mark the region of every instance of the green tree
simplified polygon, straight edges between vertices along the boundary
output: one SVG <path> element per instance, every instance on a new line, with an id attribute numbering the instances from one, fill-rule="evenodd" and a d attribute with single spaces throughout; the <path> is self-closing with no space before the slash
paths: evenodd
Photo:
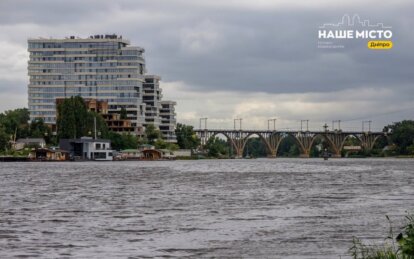
<path id="1" fill-rule="evenodd" d="M 145 134 L 149 144 L 153 145 L 157 139 L 161 138 L 161 132 L 157 129 L 156 128 L 153 124 L 148 124 L 145 130 Z"/>
<path id="2" fill-rule="evenodd" d="M 288 154 L 289 157 L 296 157 L 300 155 L 300 151 L 297 145 L 294 145 L 290 146 Z"/>
<path id="3" fill-rule="evenodd" d="M 88 130 L 87 134 L 90 135 L 94 136 L 95 132 L 95 119 L 96 121 L 96 125 L 97 137 L 108 138 L 108 136 L 109 130 L 106 122 L 103 117 L 99 114 L 93 111 L 89 111 L 87 114 L 86 125 L 87 130 Z"/>
<path id="4" fill-rule="evenodd" d="M 413 144 L 407 147 L 407 150 L 410 155 L 414 155 L 414 142 Z"/>
<path id="5" fill-rule="evenodd" d="M 408 147 L 414 144 L 414 121 L 412 120 L 405 120 L 403 121 L 394 123 L 394 124 L 386 126 L 383 130 L 387 132 L 387 131 L 391 130 L 392 134 L 391 135 L 391 140 L 397 147 L 397 152 L 400 154 L 404 155 L 409 154 L 409 150 Z"/>
<path id="6" fill-rule="evenodd" d="M 277 156 L 282 157 L 292 156 L 296 156 L 299 155 L 299 150 L 297 147 L 297 142 L 294 138 L 294 137 L 289 135 L 282 140 L 280 144 L 277 152 Z"/>
<path id="7" fill-rule="evenodd" d="M 108 137 L 108 129 L 106 124 L 103 118 L 98 114 L 92 111 L 88 111 L 83 98 L 76 96 L 64 100 L 57 108 L 57 124 L 58 134 L 59 138 L 79 138 L 83 136 L 94 135 L 94 118 L 96 118 L 97 127 L 97 131 L 100 132 L 102 137 Z"/>
<path id="8" fill-rule="evenodd" d="M 10 148 L 9 143 L 10 139 L 10 135 L 6 133 L 5 129 L 0 124 L 0 151 L 4 151 L 9 149 Z"/>
<path id="9" fill-rule="evenodd" d="M 111 140 L 111 144 L 113 149 L 118 150 L 133 149 L 137 149 L 138 147 L 138 140 L 136 136 L 132 134 L 127 134 L 125 133 L 121 134 L 114 132 L 108 132 L 107 138 Z"/>
<path id="10" fill-rule="evenodd" d="M 193 149 L 197 148 L 200 144 L 200 140 L 196 135 L 194 131 L 192 126 L 187 125 L 178 123 L 175 131 L 177 138 L 177 142 L 178 146 L 182 149 Z"/>
<path id="11" fill-rule="evenodd" d="M 33 120 L 30 124 L 30 128 L 29 133 L 30 137 L 37 138 L 42 138 L 46 135 L 51 135 L 51 129 L 44 123 L 43 119 L 35 119 L 37 120 Z"/>
<path id="12" fill-rule="evenodd" d="M 217 137 L 213 137 L 209 139 L 206 144 L 206 149 L 208 149 L 208 156 L 213 157 L 218 157 L 226 155 L 228 155 L 228 145 L 226 141 Z"/>
<path id="13" fill-rule="evenodd" d="M 154 144 L 155 148 L 160 149 L 167 149 L 173 151 L 178 150 L 179 148 L 179 146 L 177 144 L 165 142 L 163 139 L 157 139 Z"/>
<path id="14" fill-rule="evenodd" d="M 29 130 L 28 123 L 30 119 L 29 114 L 29 112 L 27 108 L 20 108 L 22 109 L 9 110 L 5 112 L 0 114 L 0 124 L 3 128 L 6 134 L 10 135 L 16 138 L 15 139 L 28 137 L 29 134 L 28 131 Z"/>
<path id="15" fill-rule="evenodd" d="M 248 155 L 252 157 L 267 157 L 268 151 L 266 147 L 266 146 L 261 139 L 257 137 L 253 137 L 248 139 L 245 147 L 243 152 L 243 156 L 247 156 Z"/>

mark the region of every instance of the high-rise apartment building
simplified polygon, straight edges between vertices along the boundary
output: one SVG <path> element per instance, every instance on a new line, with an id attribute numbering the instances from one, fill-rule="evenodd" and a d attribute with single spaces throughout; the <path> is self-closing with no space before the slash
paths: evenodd
<path id="1" fill-rule="evenodd" d="M 108 113 L 119 113 L 123 107 L 127 112 L 127 116 L 135 130 L 136 135 L 142 133 L 142 126 L 145 121 L 144 109 L 142 99 L 142 85 L 144 81 L 145 68 L 144 49 L 140 47 L 130 46 L 130 42 L 118 35 L 97 35 L 84 39 L 72 36 L 64 39 L 47 39 L 41 38 L 28 40 L 28 48 L 30 55 L 28 70 L 30 79 L 28 90 L 30 119 L 42 118 L 48 124 L 56 124 L 56 98 L 68 98 L 72 96 L 79 96 L 90 99 L 104 100 L 108 102 Z"/>
<path id="2" fill-rule="evenodd" d="M 148 124 L 152 124 L 159 129 L 161 123 L 160 112 L 161 104 L 160 104 L 162 97 L 162 90 L 160 87 L 160 83 L 161 77 L 154 75 L 145 75 L 145 81 L 143 84 L 143 99 L 145 114 L 145 121 L 144 126 L 147 126 Z"/>
<path id="3" fill-rule="evenodd" d="M 176 119 L 175 108 L 176 102 L 172 101 L 162 101 L 162 88 L 160 87 L 160 83 L 161 77 L 156 75 L 145 75 L 145 81 L 143 84 L 143 99 L 145 114 L 145 122 L 144 124 L 145 128 L 148 124 L 152 124 L 159 129 L 164 139 L 168 142 L 174 143 L 177 141 L 175 133 L 176 123 Z"/>
<path id="4" fill-rule="evenodd" d="M 175 108 L 176 102 L 174 101 L 162 101 L 160 102 L 161 106 L 160 111 L 161 123 L 159 127 L 160 130 L 164 138 L 167 142 L 175 143 L 177 140 L 175 133 L 176 123 L 176 117 Z"/>
<path id="5" fill-rule="evenodd" d="M 88 38 L 68 37 L 64 39 L 49 39 L 41 38 L 28 40 L 28 49 L 30 56 L 28 71 L 30 79 L 28 87 L 30 119 L 42 118 L 48 124 L 56 125 L 56 99 L 67 98 L 74 96 L 80 96 L 84 98 L 107 102 L 108 106 L 107 115 L 117 116 L 125 109 L 132 128 L 137 135 L 141 135 L 148 124 L 153 124 L 170 140 L 175 139 L 175 119 L 169 123 L 168 132 L 164 117 L 160 116 L 162 94 L 159 86 L 160 76 L 146 75 L 144 52 L 143 48 L 130 45 L 129 41 L 117 35 L 95 35 Z"/>

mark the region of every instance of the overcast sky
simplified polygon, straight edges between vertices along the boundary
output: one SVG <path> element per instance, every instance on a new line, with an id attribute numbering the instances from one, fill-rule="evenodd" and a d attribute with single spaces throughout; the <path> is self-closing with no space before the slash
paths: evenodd
<path id="1" fill-rule="evenodd" d="M 144 47 L 148 73 L 161 75 L 164 99 L 177 100 L 178 121 L 196 126 L 200 117 L 208 117 L 209 127 L 231 128 L 234 118 L 243 118 L 243 128 L 267 128 L 267 119 L 278 118 L 277 127 L 297 129 L 301 119 L 309 119 L 311 128 L 319 129 L 325 121 L 330 125 L 332 120 L 342 119 L 343 129 L 360 129 L 362 120 L 372 120 L 374 129 L 382 129 L 383 125 L 404 119 L 413 119 L 414 109 L 414 35 L 412 31 L 414 24 L 414 2 L 410 0 L 379 1 L 341 0 L 300 1 L 284 0 L 210 0 L 186 1 L 182 0 L 114 1 L 93 0 L 45 1 L 0 0 L 0 111 L 27 106 L 27 37 L 50 37 L 59 38 L 72 35 L 83 37 L 96 34 L 116 33 L 131 40 L 132 45 Z M 346 44 L 344 49 L 317 49 L 317 28 L 324 23 L 338 22 L 344 14 L 356 14 L 375 23 L 380 22 L 392 27 L 394 46 L 392 50 L 368 50 L 365 42 L 351 41 Z"/>

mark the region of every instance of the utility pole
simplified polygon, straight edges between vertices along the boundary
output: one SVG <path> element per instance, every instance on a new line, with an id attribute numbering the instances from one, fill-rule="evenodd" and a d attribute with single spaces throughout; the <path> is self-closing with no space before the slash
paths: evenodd
<path id="1" fill-rule="evenodd" d="M 364 127 L 365 129 L 364 125 L 365 127 L 365 123 L 368 123 L 368 132 L 371 132 L 371 125 L 372 121 L 370 120 L 366 120 L 368 121 L 362 121 L 362 132 L 364 132 Z"/>
<path id="2" fill-rule="evenodd" d="M 306 131 L 309 131 L 309 126 L 308 128 L 309 124 L 308 126 L 309 120 L 301 120 L 301 131 L 303 131 L 303 122 L 306 122 Z"/>
<path id="3" fill-rule="evenodd" d="M 202 127 L 202 123 L 204 120 L 204 124 L 205 128 L 203 129 L 207 129 L 207 119 L 209 118 L 200 118 L 199 128 L 201 131 Z"/>
<path id="4" fill-rule="evenodd" d="M 273 121 L 273 131 L 275 131 L 276 127 L 275 128 L 276 122 L 277 119 L 268 119 L 268 129 L 270 132 L 270 122 Z"/>
<path id="5" fill-rule="evenodd" d="M 236 119 L 234 119 L 234 130 L 236 130 L 236 121 L 239 121 L 239 128 L 240 126 L 239 130 L 242 130 L 242 119 L 240 118 Z"/>
<path id="6" fill-rule="evenodd" d="M 335 130 L 335 123 L 339 124 L 338 125 L 338 126 L 337 130 L 340 131 L 341 129 L 340 125 L 341 121 L 342 120 L 332 120 L 332 130 Z"/>

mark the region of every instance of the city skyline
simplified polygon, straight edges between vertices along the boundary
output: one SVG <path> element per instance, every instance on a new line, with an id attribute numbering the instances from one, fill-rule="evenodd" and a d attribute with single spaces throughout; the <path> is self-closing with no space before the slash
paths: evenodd
<path id="1" fill-rule="evenodd" d="M 327 1 L 318 1 L 312 4 L 294 4 L 287 1 L 260 1 L 254 4 L 245 1 L 221 3 L 217 1 L 200 1 L 196 3 L 177 1 L 168 2 L 122 1 L 116 3 L 89 1 L 83 4 L 56 4 L 50 1 L 40 1 L 35 4 L 28 2 L 18 6 L 5 0 L 1 4 L 0 29 L 2 37 L 0 48 L 0 111 L 27 106 L 27 39 L 31 37 L 62 37 L 70 35 L 85 37 L 95 34 L 117 33 L 146 49 L 147 68 L 152 73 L 161 75 L 164 95 L 177 102 L 177 121 L 198 127 L 199 118 L 208 116 L 211 127 L 233 128 L 233 118 L 243 118 L 243 128 L 267 128 L 267 119 L 278 118 L 277 128 L 298 128 L 300 120 L 310 120 L 310 127 L 319 128 L 326 122 L 341 119 L 343 127 L 360 128 L 361 120 L 373 120 L 373 128 L 380 129 L 386 124 L 403 119 L 409 119 L 414 109 L 411 100 L 413 93 L 411 68 L 414 64 L 410 47 L 414 41 L 409 29 L 412 22 L 409 10 L 414 6 L 408 1 L 401 1 L 391 4 L 384 3 L 374 5 L 375 1 L 342 3 L 338 8 Z M 342 50 L 316 50 L 318 25 L 340 20 L 344 13 L 357 14 L 366 19 L 392 27 L 394 34 L 394 48 L 389 51 L 373 51 L 352 43 Z"/>

